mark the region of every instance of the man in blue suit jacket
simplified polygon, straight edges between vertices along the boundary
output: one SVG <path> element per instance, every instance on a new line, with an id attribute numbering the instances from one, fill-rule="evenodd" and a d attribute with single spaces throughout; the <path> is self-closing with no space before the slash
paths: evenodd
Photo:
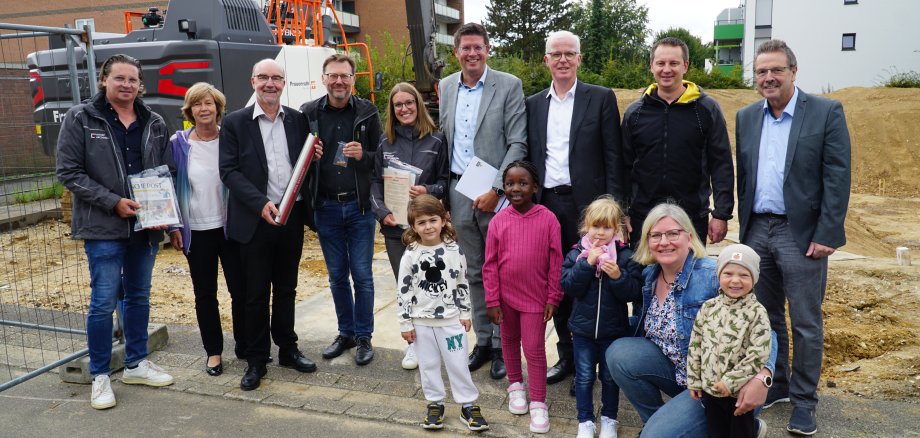
<path id="1" fill-rule="evenodd" d="M 793 410 L 787 431 L 808 436 L 817 432 L 815 413 L 817 402 L 816 389 L 821 371 L 824 338 L 823 333 L 822 306 L 827 280 L 827 257 L 845 243 L 844 225 L 850 189 L 850 140 L 843 110 L 839 102 L 806 94 L 793 85 L 798 70 L 795 55 L 783 41 L 771 40 L 757 48 L 754 65 L 757 90 L 766 98 L 739 111 L 736 124 L 737 174 L 741 241 L 755 249 L 761 258 L 761 276 L 755 290 L 758 299 L 768 311 L 773 329 L 777 334 L 779 348 L 775 374 L 766 401 L 765 408 L 779 401 L 792 401 Z M 785 310 L 787 299 L 791 323 L 794 354 L 790 370 Z"/>

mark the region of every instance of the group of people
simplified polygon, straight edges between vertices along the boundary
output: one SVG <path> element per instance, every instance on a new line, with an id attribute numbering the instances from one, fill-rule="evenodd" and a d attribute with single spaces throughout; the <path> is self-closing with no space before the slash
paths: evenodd
<path id="1" fill-rule="evenodd" d="M 339 333 L 321 355 L 329 360 L 354 347 L 357 366 L 373 361 L 373 243 L 378 221 L 396 282 L 397 310 L 402 337 L 409 343 L 403 367 L 418 368 L 427 405 L 423 428 L 443 427 L 445 389 L 440 373 L 443 360 L 454 399 L 471 431 L 488 429 L 470 373 L 489 363 L 491 378 L 508 380 L 508 411 L 530 415 L 530 430 L 540 434 L 550 429 L 545 387 L 571 375 L 581 436 L 616 437 L 620 389 L 641 415 L 645 436 L 764 436 L 766 424 L 754 416 L 760 407 L 791 400 L 793 408 L 787 430 L 809 436 L 817 431 L 815 411 L 823 348 L 822 304 L 827 276 L 827 257 L 845 242 L 843 227 L 850 185 L 850 143 L 841 104 L 796 89 L 797 61 L 789 46 L 775 39 L 759 45 L 753 67 L 757 90 L 765 99 L 740 110 L 736 120 L 736 176 L 725 120 L 718 103 L 684 76 L 689 66 L 688 47 L 677 38 L 665 38 L 652 45 L 649 64 L 655 80 L 621 118 L 613 91 L 579 81 L 580 40 L 564 30 L 548 35 L 544 61 L 552 76 L 551 86 L 525 99 L 519 78 L 488 67 L 489 37 L 482 25 L 467 22 L 453 36 L 460 71 L 440 80 L 439 132 L 415 87 L 400 82 L 391 91 L 383 125 L 373 104 L 352 94 L 355 64 L 347 55 L 332 55 L 322 64 L 326 96 L 294 109 L 279 104 L 286 72 L 274 59 L 257 62 L 250 77 L 257 103 L 224 116 L 225 98 L 213 85 L 201 83 L 189 88 L 182 111 L 193 127 L 172 134 L 139 98 L 143 77 L 138 61 L 120 54 L 106 61 L 100 73 L 101 93 L 66 113 L 58 146 L 58 177 L 74 195 L 73 237 L 84 240 L 93 284 L 88 320 L 94 407 L 101 410 L 116 404 L 109 380 L 112 312 L 119 297 L 124 298 L 126 350 L 124 382 L 169 386 L 174 378 L 145 358 L 151 269 L 164 228 L 133 231 L 138 205 L 129 197 L 125 176 L 163 163 L 174 167 L 182 226 L 168 229 L 173 246 L 188 256 L 208 374 L 221 375 L 223 341 L 217 302 L 217 265 L 220 261 L 231 297 L 235 354 L 249 363 L 239 387 L 257 389 L 271 358 L 271 340 L 278 346 L 278 364 L 309 373 L 317 366 L 299 351 L 294 327 L 294 299 L 305 224 L 317 232 L 328 270 Z M 309 132 L 320 138 L 305 184 L 286 223 L 275 223 L 282 195 Z M 413 170 L 405 223 L 386 205 L 385 173 L 391 167 Z M 499 170 L 488 191 L 470 198 L 455 189 L 472 162 L 480 160 Z M 707 258 L 704 244 L 723 241 L 733 212 L 737 179 L 741 243 L 724 248 L 717 261 Z M 558 336 L 558 363 L 548 368 L 543 333 L 551 319 Z M 601 419 L 595 418 L 592 387 L 601 380 Z M 787 300 L 795 354 L 790 365 L 786 313 Z M 473 328 L 476 340 L 468 356 L 466 332 Z M 521 352 L 528 363 L 525 383 Z M 511 206 L 495 212 L 503 199 Z"/>

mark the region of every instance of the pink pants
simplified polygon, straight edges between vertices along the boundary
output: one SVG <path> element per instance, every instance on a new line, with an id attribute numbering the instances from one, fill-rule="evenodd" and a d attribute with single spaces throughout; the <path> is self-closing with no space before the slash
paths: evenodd
<path id="1" fill-rule="evenodd" d="M 529 393 L 531 402 L 546 402 L 546 383 L 547 365 L 545 349 L 545 330 L 546 324 L 543 320 L 543 314 L 521 312 L 502 303 L 501 307 L 503 318 L 501 325 L 501 342 L 508 380 L 510 384 L 523 382 L 521 359 L 521 348 L 523 350 L 527 363 Z"/>

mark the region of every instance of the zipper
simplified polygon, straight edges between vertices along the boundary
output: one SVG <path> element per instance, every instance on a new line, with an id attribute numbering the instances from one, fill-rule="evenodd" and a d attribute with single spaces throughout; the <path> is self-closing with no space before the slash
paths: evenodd
<path id="1" fill-rule="evenodd" d="M 123 166 L 119 157 L 119 152 L 115 143 L 114 136 L 108 123 L 105 119 L 89 113 L 88 111 L 89 116 L 101 121 L 109 136 L 109 141 L 116 163 L 117 172 L 123 189 L 127 189 L 126 177 Z M 129 219 L 127 223 L 128 233 L 128 237 L 130 238 L 132 227 Z M 131 194 L 125 193 L 127 197 Z"/>
<path id="2" fill-rule="evenodd" d="M 598 288 L 597 311 L 595 331 L 594 337 L 596 341 L 598 339 L 599 327 L 599 322 L 601 307 L 601 295 L 603 279 L 602 277 L 598 279 Z"/>

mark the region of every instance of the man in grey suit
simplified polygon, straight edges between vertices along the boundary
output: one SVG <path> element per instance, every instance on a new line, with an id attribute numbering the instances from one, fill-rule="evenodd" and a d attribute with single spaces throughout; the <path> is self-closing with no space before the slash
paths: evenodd
<path id="1" fill-rule="evenodd" d="M 579 241 L 579 218 L 585 208 L 600 195 L 611 194 L 620 202 L 622 195 L 618 160 L 621 137 L 618 106 L 613 90 L 577 81 L 577 72 L 581 62 L 579 37 L 567 31 L 557 31 L 547 37 L 544 61 L 552 76 L 551 86 L 527 98 L 526 103 L 528 123 L 528 158 L 536 167 L 541 189 L 537 195 L 538 201 L 554 213 L 560 222 L 563 253 L 567 251 Z M 557 349 L 560 360 L 548 370 L 547 383 L 552 384 L 559 382 L 574 371 L 572 340 L 567 326 L 573 299 L 567 294 L 553 319 L 558 338 Z"/>
<path id="2" fill-rule="evenodd" d="M 502 379 L 506 375 L 501 349 L 499 327 L 490 323 L 486 313 L 485 294 L 482 282 L 481 270 L 484 259 L 486 233 L 496 205 L 503 194 L 501 172 L 511 162 L 526 156 L 526 119 L 522 86 L 518 78 L 486 67 L 489 54 L 488 34 L 482 24 L 468 23 L 461 26 L 454 36 L 455 44 L 454 53 L 460 63 L 461 71 L 442 79 L 439 84 L 440 100 L 439 108 L 441 128 L 447 138 L 451 172 L 449 198 L 452 221 L 458 232 L 460 246 L 466 256 L 468 265 L 467 278 L 469 283 L 473 308 L 473 323 L 476 333 L 477 343 L 469 357 L 469 367 L 472 372 L 492 359 L 490 374 L 493 379 Z M 455 185 L 475 156 L 500 170 L 492 184 L 492 189 L 472 199 L 456 192 Z"/>
<path id="3" fill-rule="evenodd" d="M 758 47 L 754 63 L 756 87 L 765 100 L 754 103 L 738 112 L 736 125 L 737 173 L 741 241 L 754 249 L 761 256 L 761 274 L 755 290 L 758 299 L 767 310 L 779 344 L 776 371 L 764 407 L 783 401 L 791 401 L 793 408 L 787 431 L 803 435 L 813 435 L 817 430 L 815 411 L 817 401 L 816 390 L 821 371 L 824 340 L 822 306 L 826 285 L 828 256 L 845 243 L 844 225 L 850 189 L 850 140 L 842 106 L 839 102 L 807 94 L 794 86 L 798 65 L 792 51 L 782 40 L 770 40 Z M 787 299 L 791 323 L 794 354 L 790 370 L 785 308 Z"/>

